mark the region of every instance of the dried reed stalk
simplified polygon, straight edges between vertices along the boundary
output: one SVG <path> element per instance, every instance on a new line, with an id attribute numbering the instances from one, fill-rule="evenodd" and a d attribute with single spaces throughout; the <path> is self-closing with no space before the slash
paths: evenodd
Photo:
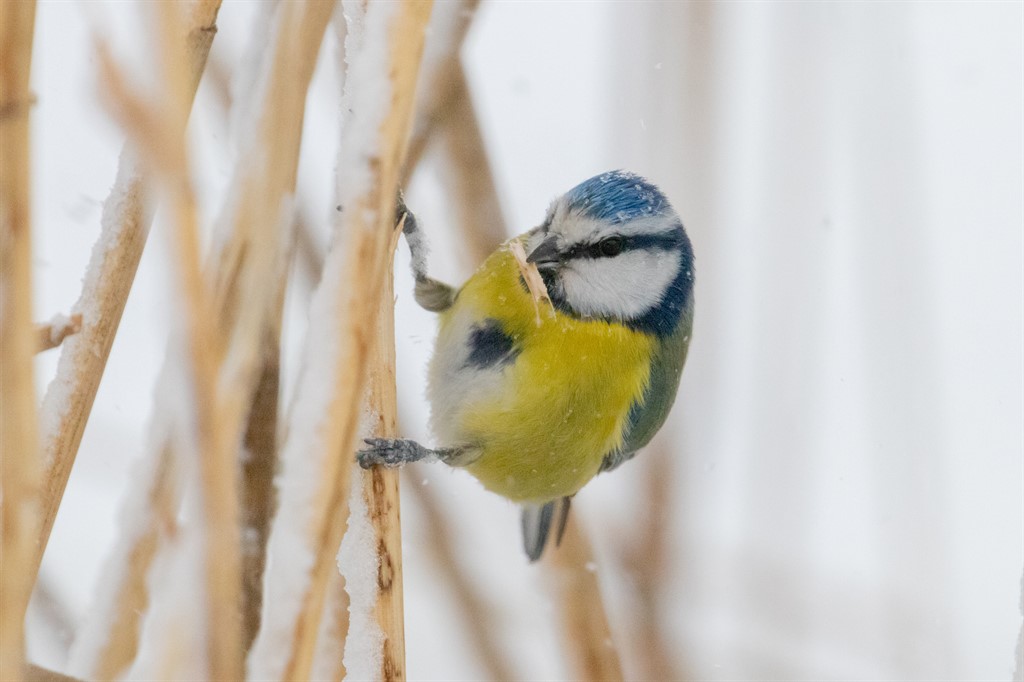
<path id="1" fill-rule="evenodd" d="M 282 546 L 295 543 L 288 535 L 297 530 L 289 525 L 296 515 L 306 527 L 308 546 L 313 553 L 311 570 L 299 587 L 283 582 L 279 589 L 299 592 L 299 611 L 294 621 L 278 622 L 278 614 L 265 605 L 274 599 L 270 594 L 265 601 L 263 627 L 253 649 L 254 675 L 278 677 L 291 680 L 308 678 L 328 583 L 345 525 L 342 512 L 351 486 L 351 466 L 368 359 L 393 236 L 395 196 L 410 123 L 418 68 L 431 2 L 408 0 L 392 4 L 369 4 L 366 22 L 386 21 L 386 46 L 367 44 L 360 55 L 349 55 L 350 71 L 348 85 L 369 86 L 370 80 L 353 81 L 353 69 L 364 79 L 388 75 L 391 93 L 387 107 L 356 108 L 347 125 L 377 131 L 369 159 L 365 160 L 342 144 L 340 168 L 350 177 L 366 180 L 340 215 L 341 236 L 328 254 L 321 283 L 314 295 L 307 351 L 294 409 L 299 421 L 291 425 L 282 455 L 286 468 L 301 459 L 318 463 L 311 480 L 299 480 L 303 474 L 286 470 L 280 507 L 271 536 L 270 552 L 279 537 Z M 283 673 L 273 666 L 280 629 L 292 632 Z M 357 62 L 385 46 L 385 63 Z M 349 136 L 348 142 L 364 146 L 368 142 Z M 364 175 L 350 165 L 367 163 Z M 267 588 L 278 588 L 270 573 Z M 367 28 L 367 41 L 378 39 Z"/>
<path id="2" fill-rule="evenodd" d="M 248 650 L 254 640 L 259 628 L 267 540 L 269 536 L 270 522 L 275 507 L 276 493 L 273 484 L 277 455 L 277 427 L 280 372 L 280 317 L 276 324 L 270 323 L 264 337 L 262 356 L 262 366 L 254 394 L 243 441 L 247 456 L 242 462 L 242 521 L 243 533 L 242 556 L 242 588 L 243 648 Z"/>
<path id="3" fill-rule="evenodd" d="M 324 682 L 343 682 L 347 675 L 344 660 L 344 646 L 348 636 L 350 624 L 349 616 L 350 600 L 346 587 L 344 578 L 340 573 L 330 576 L 325 605 L 325 614 L 321 621 L 321 629 L 317 643 L 312 672 L 312 679 Z"/>
<path id="4" fill-rule="evenodd" d="M 459 51 L 478 2 L 470 0 L 439 5 L 431 19 L 432 41 L 425 49 L 421 91 L 424 99 L 417 104 L 416 121 L 403 171 L 403 185 L 407 183 L 431 142 L 443 134 L 447 152 L 455 159 L 454 167 L 445 166 L 446 175 L 464 226 L 474 226 L 467 229 L 471 250 L 480 261 L 506 237 L 493 179 L 483 150 L 479 127 L 459 57 Z M 427 543 L 438 565 L 447 575 L 457 594 L 456 604 L 462 611 L 470 635 L 491 678 L 501 680 L 515 679 L 514 667 L 501 652 L 492 616 L 484 598 L 459 563 L 452 560 L 455 551 L 438 502 L 430 489 L 413 485 L 410 489 L 420 504 L 430 535 Z M 319 282 L 323 267 L 323 259 L 307 226 L 300 217 L 297 229 L 299 263 L 308 281 Z M 342 590 L 337 592 L 331 600 L 338 623 L 348 624 L 346 593 Z M 329 679 L 342 680 L 346 672 L 340 660 Z M 363 476 L 377 486 L 392 485 L 381 477 L 370 478 L 368 474 Z M 382 309 L 381 314 L 390 327 L 392 313 Z M 395 499 L 393 528 L 398 522 L 397 490 Z M 373 521 L 375 504 L 368 496 L 368 508 Z M 390 428 L 377 431 L 374 435 L 392 435 Z M 393 341 L 393 331 L 377 336 Z M 388 534 L 377 526 L 378 539 Z M 386 306 L 392 297 L 388 294 L 382 300 Z M 371 375 L 371 384 L 379 378 Z M 393 542 L 397 545 L 399 538 L 397 533 Z M 434 55 L 428 56 L 434 45 Z"/>
<path id="5" fill-rule="evenodd" d="M 35 1 L 0 3 L 0 183 L 0 515 L 0 679 L 17 681 L 24 675 L 24 619 L 34 580 L 32 568 L 39 524 L 38 495 L 39 476 L 37 419 L 33 367 L 36 337 L 32 322 L 29 110 L 31 105 L 29 83 L 35 16 Z"/>
<path id="6" fill-rule="evenodd" d="M 206 648 L 204 675 L 209 679 L 224 680 L 240 679 L 242 667 L 240 627 L 237 616 L 239 597 L 239 550 L 235 470 L 230 426 L 224 418 L 228 407 L 218 394 L 218 378 L 223 344 L 219 334 L 212 299 L 201 271 L 197 211 L 190 181 L 184 133 L 193 94 L 185 63 L 185 47 L 179 33 L 180 14 L 178 5 L 156 3 L 161 64 L 162 101 L 152 106 L 136 98 L 127 88 L 122 77 L 104 50 L 99 53 L 104 82 L 116 115 L 160 180 L 166 197 L 180 301 L 184 309 L 182 334 L 186 351 L 185 370 L 192 409 L 176 440 L 178 447 L 193 451 L 198 475 L 198 503 L 203 527 L 201 532 L 204 599 L 200 601 L 203 611 Z"/>
<path id="7" fill-rule="evenodd" d="M 604 610 L 590 546 L 576 519 L 570 517 L 560 547 L 550 555 L 545 563 L 549 568 L 551 580 L 559 594 L 559 604 L 563 625 L 563 643 L 572 660 L 575 679 L 614 681 L 623 679 L 619 658 L 613 643 L 607 617 Z"/>
<path id="8" fill-rule="evenodd" d="M 230 384 L 223 396 L 230 401 L 230 422 L 236 424 L 247 418 L 244 440 L 247 455 L 242 464 L 244 545 L 242 607 L 244 623 L 243 642 L 246 649 L 252 643 L 259 626 L 266 541 L 274 505 L 273 479 L 276 461 L 276 423 L 279 365 L 279 343 L 287 270 L 280 249 L 286 241 L 278 231 L 282 220 L 292 220 L 282 212 L 295 190 L 307 90 L 314 71 L 320 46 L 335 3 L 331 0 L 283 3 L 278 9 L 262 99 L 255 117 L 257 124 L 254 137 L 236 169 L 231 196 L 238 197 L 229 208 L 230 216 L 224 223 L 229 235 L 210 267 L 210 277 L 216 281 L 218 315 L 228 334 L 228 357 L 235 374 L 223 380 Z M 267 281 L 273 283 L 262 307 L 246 304 Z M 247 319 L 238 312 L 251 311 Z"/>
<path id="9" fill-rule="evenodd" d="M 377 594 L 375 608 L 376 620 L 384 637 L 380 675 L 382 682 L 406 680 L 399 482 L 398 470 L 377 466 L 362 472 L 362 490 L 370 523 L 374 531 L 378 557 Z M 393 256 L 404 221 L 404 217 L 393 234 L 377 315 L 377 327 L 369 363 L 367 408 L 372 420 L 370 434 L 376 437 L 393 438 L 397 436 L 397 404 L 394 309 Z"/>
<path id="10" fill-rule="evenodd" d="M 93 251 L 75 310 L 83 315 L 83 324 L 80 332 L 63 344 L 56 377 L 47 389 L 42 408 L 43 454 L 46 470 L 42 493 L 43 516 L 41 538 L 35 560 L 37 572 L 76 456 L 141 256 L 153 214 L 146 190 L 147 182 L 130 146 L 126 144 L 122 153 L 116 181 L 104 205 L 101 234 Z M 188 99 L 190 108 L 217 28 L 215 23 L 221 0 L 198 0 L 192 5 L 186 42 L 189 78 Z"/>
<path id="11" fill-rule="evenodd" d="M 156 461 L 141 480 L 133 481 L 140 494 L 138 501 L 132 499 L 122 507 L 122 514 L 140 514 L 142 518 L 132 518 L 123 533 L 131 535 L 108 562 L 107 570 L 120 572 L 110 591 L 100 591 L 91 618 L 105 625 L 105 629 L 96 634 L 92 634 L 91 623 L 82 628 L 72 647 L 69 663 L 73 672 L 89 679 L 115 680 L 130 666 L 138 650 L 141 619 L 149 607 L 148 575 L 161 542 L 176 534 L 180 489 L 180 476 L 170 448 L 166 445 L 153 455 Z"/>
<path id="12" fill-rule="evenodd" d="M 82 318 L 81 314 L 75 314 L 67 318 L 43 324 L 36 325 L 36 353 L 59 347 L 65 338 L 78 332 L 81 328 Z"/>
<path id="13" fill-rule="evenodd" d="M 244 464 L 245 526 L 255 534 L 254 542 L 247 542 L 243 578 L 244 645 L 249 644 L 257 626 L 266 525 L 271 509 L 276 400 L 276 350 L 283 296 L 284 271 L 273 264 L 284 237 L 278 234 L 285 197 L 293 193 L 306 92 L 332 3 L 314 2 L 283 5 L 271 54 L 265 90 L 248 149 L 239 162 L 232 180 L 234 202 L 227 207 L 227 215 L 220 225 L 228 233 L 209 265 L 206 281 L 217 280 L 214 290 L 219 328 L 215 330 L 226 351 L 218 356 L 218 401 L 221 408 L 219 423 L 230 445 L 239 441 L 246 413 L 252 404 L 245 441 L 251 455 Z M 134 658 L 141 615 L 147 603 L 145 577 L 155 553 L 158 536 L 155 514 L 125 552 L 125 576 L 116 589 L 112 628 L 102 646 L 95 673 L 112 678 Z M 161 476 L 153 480 L 154 497 L 168 495 L 167 478 Z M 235 476 L 233 458 L 227 458 L 231 476 Z"/>

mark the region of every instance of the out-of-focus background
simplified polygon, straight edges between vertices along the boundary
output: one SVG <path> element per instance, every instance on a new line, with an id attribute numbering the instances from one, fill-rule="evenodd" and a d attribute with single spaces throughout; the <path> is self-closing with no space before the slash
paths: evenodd
<path id="1" fill-rule="evenodd" d="M 672 671 L 691 680 L 1010 680 L 1018 640 L 1024 540 L 1024 9 L 1022 3 L 869 3 L 485 2 L 473 22 L 462 55 L 507 222 L 518 233 L 539 223 L 550 200 L 582 180 L 613 167 L 635 170 L 662 187 L 684 219 L 697 254 L 697 314 L 693 344 L 674 412 L 652 452 L 587 486 L 573 505 L 597 550 L 595 563 L 627 679 L 648 675 L 636 637 L 652 625 L 668 644 Z M 33 121 L 36 317 L 41 320 L 71 308 L 99 226 L 100 206 L 114 178 L 122 134 L 98 104 L 92 35 L 100 34 L 143 80 L 152 70 L 142 19 L 134 7 L 116 2 L 44 2 L 39 3 L 33 73 L 37 101 Z M 43 591 L 29 615 L 32 659 L 56 669 L 90 602 L 103 559 L 116 537 L 118 503 L 146 447 L 152 391 L 169 336 L 168 239 L 157 217 L 42 568 Z M 455 543 L 455 561 L 467 568 L 502 634 L 502 651 L 525 680 L 569 677 L 544 571 L 527 563 L 520 548 L 517 510 L 463 474 L 435 465 L 409 472 L 403 485 L 431 489 Z M 486 678 L 452 587 L 432 556 L 423 510 L 408 493 L 403 513 L 408 670 L 411 679 Z M 337 38 L 329 31 L 309 102 L 298 193 L 315 237 L 326 243 L 337 136 Z M 402 433 L 427 440 L 423 369 L 432 344 L 433 320 L 412 304 L 404 244 L 399 252 L 397 325 Z M 458 283 L 471 272 L 442 183 L 444 158 L 432 150 L 412 180 L 406 197 L 432 242 L 430 269 L 440 279 Z M 206 78 L 194 110 L 190 140 L 204 217 L 214 216 L 235 157 L 222 91 Z M 211 64 L 230 80 L 238 71 L 262 3 L 227 1 L 221 10 Z M 652 600 L 637 540 L 651 522 L 652 481 L 669 481 L 655 520 L 665 543 Z M 293 287 L 287 314 L 284 401 L 291 395 L 309 292 Z M 39 393 L 53 374 L 58 350 L 38 356 Z"/>

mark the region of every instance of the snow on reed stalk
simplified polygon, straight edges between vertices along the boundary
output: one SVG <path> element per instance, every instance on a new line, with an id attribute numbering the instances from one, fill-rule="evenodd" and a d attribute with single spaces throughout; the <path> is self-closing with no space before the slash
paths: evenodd
<path id="1" fill-rule="evenodd" d="M 176 32 L 178 6 L 158 3 L 159 17 L 163 96 L 154 106 L 139 100 L 128 91 L 109 57 L 102 52 L 100 62 L 112 106 L 162 183 L 168 202 L 179 297 L 181 328 L 174 329 L 172 353 L 183 347 L 184 384 L 176 394 L 179 410 L 171 412 L 175 427 L 172 446 L 176 456 L 195 455 L 182 460 L 193 484 L 191 523 L 178 538 L 176 556 L 165 550 L 161 567 L 189 589 L 175 601 L 188 603 L 198 590 L 199 598 L 192 601 L 200 619 L 199 627 L 188 627 L 190 638 L 183 636 L 182 619 L 160 611 L 161 619 L 176 628 L 163 634 L 167 644 L 160 649 L 160 674 L 178 674 L 185 660 L 199 662 L 201 676 L 220 679 L 237 679 L 241 669 L 241 653 L 236 612 L 238 600 L 238 565 L 237 510 L 231 431 L 225 418 L 228 406 L 217 393 L 221 345 L 211 300 L 199 266 L 198 227 L 183 138 L 189 98 L 182 48 Z M 198 638 L 205 640 L 206 656 L 193 656 Z"/>
<path id="2" fill-rule="evenodd" d="M 75 314 L 71 316 L 57 315 L 45 324 L 36 324 L 36 352 L 43 352 L 60 346 L 64 339 L 78 332 L 81 327 L 82 318 L 80 314 Z"/>
<path id="3" fill-rule="evenodd" d="M 399 483 L 399 470 L 376 466 L 367 471 L 361 471 L 362 489 L 368 520 L 372 528 L 377 555 L 376 600 L 373 610 L 377 626 L 382 635 L 379 679 L 386 681 L 406 679 Z M 388 264 L 378 304 L 375 339 L 371 347 L 366 405 L 369 433 L 372 437 L 397 438 L 397 412 L 393 268 L 393 258 L 403 218 L 388 248 Z"/>
<path id="4" fill-rule="evenodd" d="M 282 452 L 283 472 L 280 481 L 280 508 L 274 520 L 269 543 L 262 625 L 249 660 L 250 676 L 260 679 L 306 679 L 309 675 L 327 587 L 345 525 L 344 509 L 351 486 L 351 471 L 368 359 L 393 236 L 395 195 L 411 117 L 417 72 L 431 3 L 412 0 L 393 3 L 370 3 L 366 8 L 362 27 L 351 26 L 346 42 L 348 65 L 346 88 L 351 111 L 342 131 L 338 168 L 339 226 L 325 263 L 324 274 L 311 302 L 309 330 L 288 433 Z M 345 4 L 345 16 L 359 22 L 364 10 L 359 3 Z"/>
<path id="5" fill-rule="evenodd" d="M 158 417 L 152 426 L 151 435 L 156 451 L 137 463 L 119 513 L 119 538 L 111 554 L 105 561 L 92 605 L 72 644 L 68 660 L 68 672 L 86 679 L 115 679 L 132 663 L 138 648 L 141 621 L 150 603 L 147 578 L 159 546 L 178 533 L 177 512 L 180 501 L 180 473 L 168 442 L 167 422 Z"/>
<path id="6" fill-rule="evenodd" d="M 31 106 L 29 83 L 35 16 L 35 1 L 0 3 L 0 182 L 0 506 L 0 639 L 0 679 L 17 681 L 24 677 L 24 617 L 34 581 L 32 565 L 39 528 L 38 496 L 39 477 L 37 417 L 33 370 L 36 336 L 32 320 L 29 114 Z"/>
<path id="7" fill-rule="evenodd" d="M 179 5 L 156 2 L 153 18 L 158 24 L 156 40 L 159 47 L 161 91 L 152 104 L 136 97 L 127 87 L 108 54 L 101 52 L 100 65 L 113 110 L 158 178 L 166 203 L 172 241 L 173 267 L 180 309 L 174 317 L 181 325 L 172 330 L 171 348 L 183 350 L 183 390 L 179 393 L 180 409 L 172 412 L 176 420 L 173 438 L 174 453 L 183 457 L 188 482 L 195 484 L 191 522 L 180 538 L 179 553 L 175 558 L 175 573 L 198 574 L 200 584 L 191 586 L 190 597 L 197 595 L 201 621 L 195 629 L 205 641 L 205 655 L 200 654 L 202 677 L 224 680 L 240 679 L 242 656 L 237 606 L 239 601 L 238 513 L 233 440 L 227 418 L 229 405 L 218 394 L 218 375 L 223 343 L 219 337 L 213 301 L 200 266 L 197 210 L 192 189 L 184 134 L 192 97 L 186 64 Z M 179 664 L 182 660 L 174 650 L 167 660 Z M 191 657 L 188 645 L 181 647 L 180 654 Z M 169 641 L 181 645 L 172 632 Z"/>
<path id="8" fill-rule="evenodd" d="M 307 92 L 334 3 L 322 0 L 283 3 L 279 6 L 258 97 L 253 103 L 252 125 L 242 129 L 244 150 L 237 165 L 221 227 L 225 234 L 218 240 L 222 247 L 210 265 L 210 277 L 216 281 L 217 316 L 226 326 L 228 345 L 225 369 L 229 383 L 223 395 L 231 401 L 231 426 L 241 439 L 244 424 L 246 452 L 242 468 L 245 506 L 243 513 L 245 534 L 243 612 L 245 623 L 244 644 L 251 644 L 258 628 L 261 603 L 263 564 L 273 497 L 276 406 L 276 368 L 266 365 L 268 347 L 276 358 L 287 270 L 284 257 L 286 240 L 278 225 L 292 226 L 291 198 L 294 194 Z M 260 308 L 245 303 L 266 283 L 271 285 Z M 254 257 L 273 268 L 254 267 Z M 249 320 L 235 312 L 249 312 Z"/>
<path id="9" fill-rule="evenodd" d="M 129 143 L 122 150 L 116 181 L 103 207 L 102 228 L 84 277 L 82 292 L 72 312 L 82 315 L 82 329 L 63 344 L 56 375 L 47 390 L 41 410 L 42 444 L 46 472 L 42 491 L 43 527 L 36 558 L 37 570 L 58 510 L 145 244 L 152 218 L 152 206 L 146 195 L 146 180 Z M 216 30 L 215 23 L 221 0 L 197 0 L 191 6 L 186 40 L 189 108 L 194 97 Z"/>
<path id="10" fill-rule="evenodd" d="M 277 14 L 275 31 L 258 86 L 259 97 L 251 98 L 243 145 L 219 224 L 218 252 L 209 259 L 205 281 L 212 286 L 218 346 L 226 349 L 217 357 L 217 399 L 220 410 L 218 423 L 232 452 L 241 439 L 245 418 L 261 376 L 268 328 L 279 328 L 285 270 L 282 256 L 284 241 L 282 225 L 290 223 L 290 197 L 294 190 L 306 95 L 332 2 L 284 3 Z M 73 660 L 77 668 L 110 678 L 130 663 L 135 651 L 140 617 L 146 603 L 144 577 L 152 561 L 162 515 L 148 508 L 147 501 L 166 497 L 171 488 L 167 475 L 146 475 L 143 484 L 130 491 L 124 510 L 144 519 L 142 532 L 128 527 L 110 562 L 116 579 L 104 583 L 97 616 L 76 644 Z M 174 386 L 165 373 L 158 382 L 157 401 L 166 404 Z M 256 589 L 262 564 L 262 543 L 257 542 L 250 564 L 257 563 Z M 258 475 L 270 485 L 273 463 L 264 461 Z M 237 474 L 234 454 L 224 456 L 230 479 Z M 238 606 L 237 584 L 240 578 L 237 572 L 230 574 L 235 610 Z M 244 605 L 259 604 L 259 592 L 245 594 Z M 237 524 L 237 502 L 229 510 L 234 528 Z M 169 447 L 165 439 L 157 438 L 162 453 Z M 246 623 L 254 636 L 257 623 Z"/>
<path id="11" fill-rule="evenodd" d="M 330 577 L 325 600 L 325 612 L 321 620 L 312 669 L 311 679 L 325 682 L 341 682 L 346 679 L 347 673 L 344 663 L 345 645 L 350 627 L 349 615 L 350 603 L 343 576 L 339 573 Z"/>

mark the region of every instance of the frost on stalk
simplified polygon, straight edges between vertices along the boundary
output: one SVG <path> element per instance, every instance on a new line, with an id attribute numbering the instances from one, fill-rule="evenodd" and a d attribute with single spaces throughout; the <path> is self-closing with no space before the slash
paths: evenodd
<path id="1" fill-rule="evenodd" d="M 389 60 L 388 29 L 396 9 L 393 3 L 372 4 L 364 17 L 363 0 L 343 0 L 342 8 L 347 24 L 346 42 L 345 89 L 342 96 L 341 111 L 350 113 L 343 122 L 340 141 L 337 184 L 337 203 L 344 208 L 353 207 L 359 198 L 367 195 L 372 188 L 373 175 L 370 162 L 377 156 L 379 143 L 379 128 L 388 111 L 392 92 L 389 75 Z M 342 212 L 338 218 L 339 224 L 346 222 L 346 216 Z M 375 220 L 368 220 L 366 225 L 375 226 Z"/>
<path id="2" fill-rule="evenodd" d="M 375 607 L 378 596 L 378 582 L 379 560 L 375 533 L 370 521 L 367 506 L 362 490 L 362 476 L 353 476 L 349 500 L 349 512 L 348 527 L 337 556 L 338 567 L 345 580 L 345 588 L 349 595 L 349 632 L 345 644 L 344 663 L 348 679 L 357 680 L 369 680 L 378 678 L 382 663 L 384 636 L 375 617 Z"/>
<path id="3" fill-rule="evenodd" d="M 69 654 L 68 670 L 72 675 L 85 679 L 93 677 L 100 662 L 100 657 L 110 640 L 118 613 L 119 598 L 128 575 L 133 553 L 143 536 L 157 525 L 156 512 L 151 503 L 151 496 L 160 476 L 173 476 L 169 470 L 162 471 L 161 457 L 158 450 L 164 447 L 172 428 L 165 393 L 157 393 L 147 433 L 151 434 L 147 454 L 136 461 L 117 519 L 119 530 L 117 541 L 106 560 L 93 591 L 94 599 L 83 624 L 78 630 Z M 156 385 L 165 387 L 180 383 L 174 379 L 176 374 L 166 362 Z"/>
<path id="4" fill-rule="evenodd" d="M 102 210 L 100 238 L 94 244 L 83 280 L 81 295 L 71 312 L 81 315 L 81 331 L 65 340 L 55 377 L 48 386 L 40 411 L 40 432 L 42 439 L 43 452 L 54 453 L 54 441 L 71 405 L 72 395 L 82 383 L 78 377 L 84 357 L 102 355 L 103 349 L 96 343 L 99 335 L 95 328 L 101 323 L 100 292 L 105 288 L 106 280 L 118 267 L 117 260 L 126 257 L 119 245 L 127 239 L 130 230 L 148 232 L 153 208 L 148 204 L 143 185 L 140 161 L 127 145 L 120 155 L 117 177 Z M 45 462 L 43 466 L 50 467 L 53 462 Z"/>
<path id="5" fill-rule="evenodd" d="M 249 36 L 237 74 L 232 80 L 230 88 L 232 102 L 229 125 L 231 148 L 235 155 L 239 154 L 241 142 L 260 138 L 255 132 L 259 121 L 251 113 L 260 109 L 258 103 L 263 101 L 268 79 L 266 75 L 270 70 L 267 63 L 273 52 L 266 47 L 275 43 L 274 32 L 276 26 L 279 31 L 281 22 L 276 20 L 281 8 L 279 2 L 264 2 L 259 5 L 248 32 Z"/>
<path id="6" fill-rule="evenodd" d="M 325 610 L 319 627 L 311 672 L 311 680 L 333 680 L 337 677 L 343 662 L 345 641 L 348 633 L 347 598 L 342 576 L 338 573 L 329 580 L 325 602 Z M 340 607 L 344 604 L 346 610 L 343 615 Z"/>
<path id="7" fill-rule="evenodd" d="M 186 364 L 183 332 L 177 324 L 158 380 L 148 432 L 151 436 L 144 456 L 137 464 L 119 513 L 120 534 L 117 543 L 106 561 L 95 591 L 96 599 L 85 623 L 80 629 L 69 654 L 69 669 L 73 674 L 87 679 L 95 676 L 102 657 L 110 645 L 121 609 L 127 581 L 140 544 L 145 534 L 155 532 L 165 511 L 154 507 L 154 490 L 175 490 L 180 484 L 179 475 L 190 481 L 198 478 L 198 463 L 192 458 L 177 458 L 170 466 L 164 461 L 163 452 L 167 447 L 178 453 L 198 451 L 196 426 L 191 416 L 192 380 L 179 369 Z M 139 649 L 129 679 L 156 679 L 182 651 L 202 651 L 204 597 L 196 598 L 196 591 L 206 589 L 202 574 L 202 539 L 201 510 L 192 489 L 191 518 L 174 540 L 162 542 L 147 579 L 147 589 L 152 601 L 139 640 Z M 190 678 L 201 676 L 203 660 L 190 655 L 191 664 L 198 666 L 195 671 L 183 670 L 175 677 Z M 175 320 L 185 319 L 180 298 L 175 296 Z M 169 503 L 175 513 L 177 497 L 172 493 Z"/>
<path id="8" fill-rule="evenodd" d="M 335 443 L 324 443 L 329 421 L 339 417 L 331 412 L 337 390 L 339 352 L 349 340 L 342 336 L 345 321 L 339 319 L 345 297 L 360 294 L 343 288 L 347 254 L 338 230 L 326 260 L 323 276 L 310 304 L 310 321 L 294 400 L 290 408 L 288 434 L 281 451 L 281 473 L 277 480 L 280 504 L 269 537 L 264 583 L 262 624 L 248 661 L 249 677 L 260 679 L 280 679 L 285 671 L 298 620 L 309 588 L 319 538 L 310 538 L 310 529 L 317 527 L 317 501 L 332 482 L 323 480 Z M 364 14 L 359 2 L 345 3 L 343 9 L 348 25 L 346 44 L 348 65 L 343 111 L 351 111 L 342 130 L 338 164 L 338 202 L 345 207 L 354 206 L 372 191 L 373 176 L 369 163 L 377 155 L 380 125 L 389 111 L 390 93 L 388 34 L 398 3 L 371 3 Z M 344 223 L 351 213 L 341 212 L 338 219 Z"/>
<path id="9" fill-rule="evenodd" d="M 205 595 L 195 593 L 204 589 L 202 570 L 203 539 L 199 533 L 178 535 L 176 540 L 161 547 L 154 562 L 148 587 L 152 600 L 141 631 L 138 654 L 124 677 L 129 680 L 146 680 L 169 679 L 192 680 L 202 679 L 204 673 L 205 655 L 194 655 L 205 650 L 203 627 L 203 607 Z"/>

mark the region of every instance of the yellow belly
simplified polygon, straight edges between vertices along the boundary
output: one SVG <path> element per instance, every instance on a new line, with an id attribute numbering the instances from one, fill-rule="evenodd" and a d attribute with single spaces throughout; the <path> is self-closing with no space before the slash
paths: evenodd
<path id="1" fill-rule="evenodd" d="M 509 251 L 499 249 L 463 287 L 453 308 L 442 315 L 439 344 L 445 341 L 457 319 L 499 320 L 520 351 L 514 362 L 493 371 L 502 373 L 491 390 L 465 396 L 453 419 L 461 441 L 482 447 L 482 455 L 467 468 L 485 487 L 514 501 L 542 502 L 575 493 L 598 472 L 604 456 L 620 445 L 630 408 L 642 396 L 648 382 L 653 339 L 619 324 L 573 318 L 542 307 L 539 326 L 533 302 L 520 283 L 518 270 Z"/>

